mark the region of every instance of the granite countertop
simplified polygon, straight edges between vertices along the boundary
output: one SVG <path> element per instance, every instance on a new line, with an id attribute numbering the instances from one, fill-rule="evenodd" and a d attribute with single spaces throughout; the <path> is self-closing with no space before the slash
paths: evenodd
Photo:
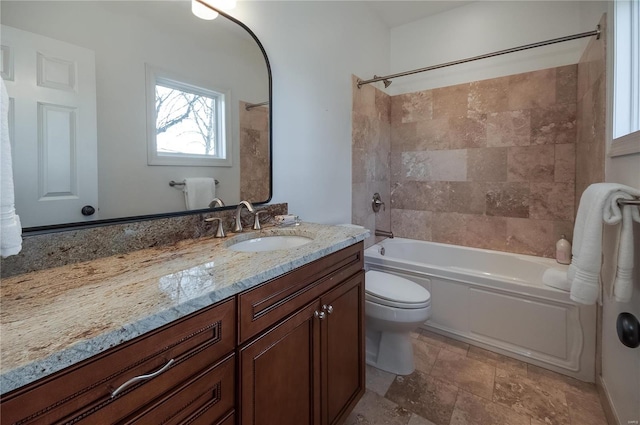
<path id="1" fill-rule="evenodd" d="M 130 253 L 23 274 L 2 280 L 0 287 L 0 318 L 1 328 L 0 351 L 0 394 L 6 393 L 173 321 L 322 257 L 363 240 L 370 235 L 367 229 L 304 223 L 297 226 L 280 228 L 272 227 L 220 239 L 206 238 L 183 240 L 173 245 L 135 251 Z M 264 236 L 290 234 L 311 237 L 314 241 L 292 249 L 253 253 L 237 252 L 226 248 L 234 243 L 257 235 Z"/>

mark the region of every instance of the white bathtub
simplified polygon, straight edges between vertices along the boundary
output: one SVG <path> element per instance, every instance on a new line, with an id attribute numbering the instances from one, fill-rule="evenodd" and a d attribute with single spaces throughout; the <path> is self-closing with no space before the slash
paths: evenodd
<path id="1" fill-rule="evenodd" d="M 494 351 L 589 382 L 594 382 L 595 368 L 595 341 L 596 311 L 594 306 L 582 306 L 571 301 L 568 293 L 542 285 L 542 275 L 547 268 L 567 268 L 551 259 L 399 238 L 385 240 L 365 250 L 365 263 L 367 270 L 381 270 L 401 276 L 418 283 L 431 292 L 432 317 L 422 327 L 426 329 Z M 386 254 L 381 255 L 381 246 Z"/>

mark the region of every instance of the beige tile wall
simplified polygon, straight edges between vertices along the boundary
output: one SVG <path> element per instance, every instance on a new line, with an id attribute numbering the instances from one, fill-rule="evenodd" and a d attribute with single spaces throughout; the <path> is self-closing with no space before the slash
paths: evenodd
<path id="1" fill-rule="evenodd" d="M 253 108 L 247 112 L 246 107 L 247 103 L 240 101 L 239 111 L 240 141 L 240 199 L 260 202 L 266 201 L 269 197 L 269 113 L 268 107 L 264 106 Z"/>
<path id="2" fill-rule="evenodd" d="M 577 107 L 578 126 L 577 131 L 576 160 L 576 200 L 579 201 L 581 195 L 590 184 L 604 181 L 604 169 L 606 138 L 605 134 L 606 106 L 606 53 L 605 49 L 606 19 L 604 15 L 599 24 L 603 33 L 600 39 L 591 38 L 589 43 L 578 64 Z"/>
<path id="3" fill-rule="evenodd" d="M 375 229 L 390 230 L 391 205 L 390 198 L 390 119 L 391 97 L 369 84 L 357 89 L 357 77 L 352 76 L 353 97 L 352 118 L 352 223 L 362 225 L 371 230 L 372 236 Z M 380 194 L 387 207 L 374 214 L 371 205 L 372 196 L 377 191 Z M 375 240 L 371 237 L 365 241 L 365 247 L 370 246 Z"/>
<path id="4" fill-rule="evenodd" d="M 556 242 L 562 232 L 571 238 L 576 205 L 576 145 L 578 108 L 578 65 L 571 65 L 504 77 L 390 97 L 371 85 L 357 89 L 354 76 L 353 113 L 353 222 L 373 228 L 392 229 L 396 236 L 542 256 L 553 257 Z M 391 207 L 385 213 L 374 215 L 370 208 L 370 197 L 377 190 Z"/>
<path id="5" fill-rule="evenodd" d="M 555 68 L 396 96 L 391 97 L 391 218 L 395 235 L 446 243 L 543 256 L 553 256 L 557 239 L 563 232 L 571 237 L 574 213 L 577 65 Z"/>

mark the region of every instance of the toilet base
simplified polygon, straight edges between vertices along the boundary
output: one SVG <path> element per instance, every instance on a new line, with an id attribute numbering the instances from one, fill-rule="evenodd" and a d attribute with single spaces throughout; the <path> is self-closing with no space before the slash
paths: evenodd
<path id="1" fill-rule="evenodd" d="M 386 332 L 366 330 L 366 363 L 379 369 L 398 375 L 410 375 L 415 369 L 413 357 L 413 347 L 409 332 Z"/>

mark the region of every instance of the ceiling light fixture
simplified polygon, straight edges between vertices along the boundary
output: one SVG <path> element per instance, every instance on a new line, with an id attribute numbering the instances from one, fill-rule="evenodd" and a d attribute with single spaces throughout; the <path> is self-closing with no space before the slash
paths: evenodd
<path id="1" fill-rule="evenodd" d="M 216 18 L 219 14 L 214 10 L 210 8 L 206 5 L 202 3 L 197 0 L 192 0 L 191 5 L 192 13 L 197 17 L 201 19 L 208 20 L 212 20 Z"/>
<path id="2" fill-rule="evenodd" d="M 213 8 L 226 11 L 236 8 L 236 0 L 192 0 L 192 13 L 196 16 L 202 19 L 208 20 L 212 20 L 216 18 L 219 14 Z"/>

